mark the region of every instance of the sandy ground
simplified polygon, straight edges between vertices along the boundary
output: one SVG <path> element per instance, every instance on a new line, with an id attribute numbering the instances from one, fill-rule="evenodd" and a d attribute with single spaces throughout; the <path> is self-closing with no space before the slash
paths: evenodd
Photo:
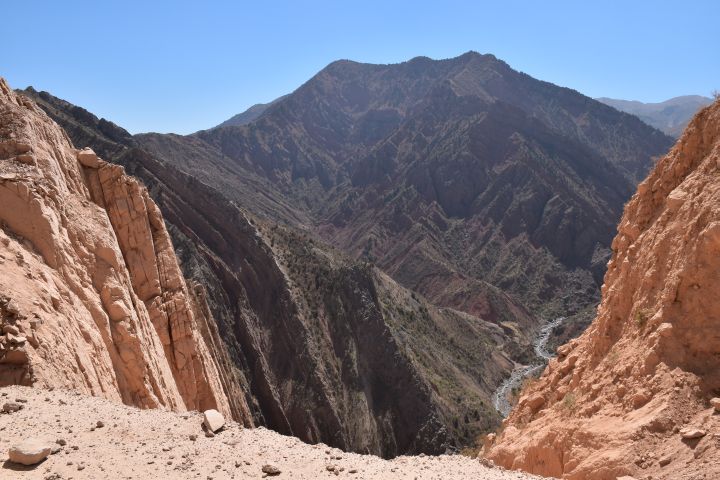
<path id="1" fill-rule="evenodd" d="M 0 416 L 0 478 L 5 479 L 161 479 L 204 479 L 263 478 L 262 467 L 269 463 L 282 472 L 274 478 L 310 479 L 344 477 L 358 479 L 443 479 L 447 478 L 495 480 L 541 478 L 520 473 L 485 467 L 476 460 L 461 455 L 402 457 L 389 461 L 373 456 L 348 453 L 322 445 L 308 445 L 294 438 L 281 435 L 263 428 L 245 429 L 235 423 L 230 423 L 214 437 L 207 438 L 201 428 L 202 414 L 195 412 L 180 414 L 155 410 L 141 410 L 93 397 L 82 396 L 73 392 L 41 390 L 23 387 L 0 388 L 0 407 L 6 402 L 25 400 L 23 410 Z M 35 467 L 26 467 L 8 462 L 8 448 L 29 437 L 45 438 L 53 442 L 61 438 L 67 444 Z"/>

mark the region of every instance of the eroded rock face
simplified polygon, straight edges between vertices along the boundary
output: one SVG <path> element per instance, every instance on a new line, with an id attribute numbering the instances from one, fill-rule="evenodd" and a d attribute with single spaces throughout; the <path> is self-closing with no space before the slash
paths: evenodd
<path id="1" fill-rule="evenodd" d="M 0 344 L 0 385 L 17 384 L 70 388 L 145 408 L 164 407 L 176 410 L 215 408 L 230 415 L 230 409 L 216 366 L 198 328 L 193 301 L 180 270 L 160 213 L 144 187 L 118 166 L 104 162 L 88 149 L 77 151 L 62 130 L 30 100 L 13 92 L 0 78 L 0 312 L 3 335 Z"/>
<path id="2" fill-rule="evenodd" d="M 559 357 L 550 363 L 540 380 L 527 389 L 499 436 L 486 444 L 486 454 L 502 466 L 571 479 L 614 479 L 626 474 L 641 478 L 708 478 L 720 475 L 720 454 L 714 434 L 720 433 L 720 422 L 712 402 L 720 388 L 720 297 L 717 292 L 720 279 L 720 101 L 698 113 L 676 145 L 639 187 L 626 209 L 613 244 L 614 255 L 608 266 L 601 304 L 596 318 L 585 335 L 559 349 Z M 544 404 L 536 412 L 541 396 Z"/>

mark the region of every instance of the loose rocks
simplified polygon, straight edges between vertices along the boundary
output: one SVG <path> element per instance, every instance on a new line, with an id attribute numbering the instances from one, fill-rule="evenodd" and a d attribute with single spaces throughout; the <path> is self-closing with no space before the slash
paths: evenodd
<path id="1" fill-rule="evenodd" d="M 48 443 L 39 439 L 28 439 L 9 448 L 9 460 L 12 462 L 27 465 L 34 465 L 46 459 L 50 454 L 52 450 L 52 446 Z"/>
<path id="2" fill-rule="evenodd" d="M 278 468 L 272 465 L 268 464 L 267 464 L 262 467 L 262 472 L 270 476 L 275 476 L 280 474 L 281 472 Z"/>
<path id="3" fill-rule="evenodd" d="M 222 428 L 225 423 L 225 419 L 221 413 L 214 409 L 209 409 L 211 410 L 207 410 L 203 413 L 204 417 L 203 423 L 209 432 L 216 432 Z"/>

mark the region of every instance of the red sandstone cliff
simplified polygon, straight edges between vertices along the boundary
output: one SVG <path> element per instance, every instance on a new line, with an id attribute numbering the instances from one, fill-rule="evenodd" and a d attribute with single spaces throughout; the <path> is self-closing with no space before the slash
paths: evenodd
<path id="1" fill-rule="evenodd" d="M 0 78 L 0 328 L 0 386 L 14 383 L 74 389 L 145 408 L 164 407 L 175 410 L 215 408 L 242 418 L 242 408 L 230 408 L 221 375 L 201 333 L 203 319 L 195 316 L 204 309 L 189 293 L 161 215 L 145 188 L 118 166 L 104 162 L 90 150 L 74 150 L 66 134 L 31 101 L 14 93 Z"/>
<path id="2" fill-rule="evenodd" d="M 720 358 L 720 105 L 719 101 L 697 114 L 675 147 L 656 166 L 627 205 L 613 244 L 613 253 L 602 290 L 602 300 L 595 321 L 583 336 L 558 349 L 558 359 L 552 361 L 539 380 L 527 388 L 498 438 L 488 438 L 485 454 L 503 466 L 571 479 L 613 479 L 626 474 L 645 479 L 716 478 L 720 477 L 720 415 L 714 410 L 720 406 Z"/>

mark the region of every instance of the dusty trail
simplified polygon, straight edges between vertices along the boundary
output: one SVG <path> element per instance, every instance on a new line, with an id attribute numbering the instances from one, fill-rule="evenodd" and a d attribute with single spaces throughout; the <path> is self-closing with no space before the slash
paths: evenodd
<path id="1" fill-rule="evenodd" d="M 0 405 L 22 399 L 23 410 L 9 414 L 0 414 L 0 478 L 4 480 L 23 479 L 81 480 L 86 479 L 236 479 L 265 477 L 262 467 L 269 464 L 279 469 L 281 473 L 267 478 L 290 479 L 348 478 L 353 479 L 434 479 L 455 478 L 485 480 L 529 480 L 542 478 L 522 473 L 483 466 L 479 460 L 460 455 L 422 456 L 402 456 L 388 461 L 375 456 L 349 453 L 321 444 L 311 445 L 263 428 L 245 429 L 232 421 L 212 438 L 206 438 L 200 427 L 202 415 L 196 412 L 176 413 L 158 410 L 139 410 L 102 399 L 59 390 L 52 391 L 14 386 L 0 389 Z M 7 461 L 8 448 L 29 437 L 47 438 L 59 450 L 34 467 L 24 467 Z M 56 440 L 64 440 L 64 445 L 55 444 Z"/>

